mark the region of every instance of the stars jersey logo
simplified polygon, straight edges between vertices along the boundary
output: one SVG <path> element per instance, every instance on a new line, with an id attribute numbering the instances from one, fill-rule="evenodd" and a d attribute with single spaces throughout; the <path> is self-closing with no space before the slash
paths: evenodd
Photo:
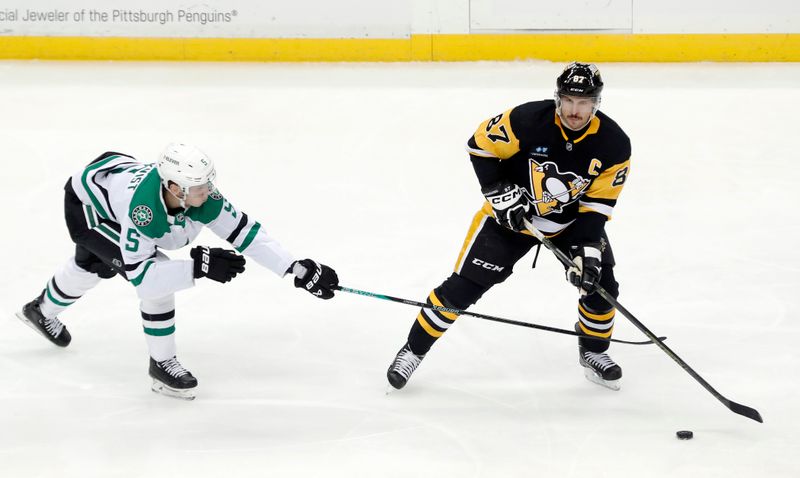
<path id="1" fill-rule="evenodd" d="M 529 158 L 532 197 L 531 201 L 534 205 L 537 215 L 542 216 L 549 214 L 562 212 L 564 207 L 576 201 L 585 191 L 591 181 L 571 172 L 561 172 L 555 163 L 548 161 L 539 162 Z"/>
<path id="2" fill-rule="evenodd" d="M 153 212 L 148 206 L 144 205 L 140 205 L 133 209 L 131 216 L 133 223 L 141 228 L 150 224 L 153 218 Z"/>

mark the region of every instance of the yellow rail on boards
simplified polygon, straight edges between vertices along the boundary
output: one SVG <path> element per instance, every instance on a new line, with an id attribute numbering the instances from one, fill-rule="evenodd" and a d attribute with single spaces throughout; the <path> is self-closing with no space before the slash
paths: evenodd
<path id="1" fill-rule="evenodd" d="M 577 59 L 596 62 L 680 62 L 703 61 L 738 62 L 800 62 L 800 34 L 458 34 L 421 34 L 402 39 L 283 39 L 225 38 L 169 38 L 0 36 L 0 59 L 98 60 L 231 61 L 285 62 L 348 61 L 456 61 L 537 59 L 563 62 Z"/>

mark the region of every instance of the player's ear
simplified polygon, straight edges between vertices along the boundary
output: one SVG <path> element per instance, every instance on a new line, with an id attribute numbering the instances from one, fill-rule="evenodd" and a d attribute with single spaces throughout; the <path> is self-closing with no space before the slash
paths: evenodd
<path id="1" fill-rule="evenodd" d="M 170 192 L 174 195 L 178 197 L 182 197 L 182 192 L 180 186 L 176 183 L 172 181 L 168 181 L 168 188 Z"/>

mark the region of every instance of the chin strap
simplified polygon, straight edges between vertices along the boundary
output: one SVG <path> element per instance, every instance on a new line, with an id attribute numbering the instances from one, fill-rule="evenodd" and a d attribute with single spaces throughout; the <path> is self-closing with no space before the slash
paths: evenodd
<path id="1" fill-rule="evenodd" d="M 179 203 L 179 204 L 181 208 L 186 209 L 187 209 L 184 199 L 180 197 L 175 194 L 168 188 L 166 188 L 167 192 L 180 202 Z M 184 194 L 186 197 L 186 193 L 182 190 Z"/>

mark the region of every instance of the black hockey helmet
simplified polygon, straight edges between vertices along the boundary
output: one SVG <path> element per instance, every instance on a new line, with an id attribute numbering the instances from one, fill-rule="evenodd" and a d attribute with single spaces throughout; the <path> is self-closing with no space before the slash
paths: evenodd
<path id="1" fill-rule="evenodd" d="M 594 64 L 589 63 L 571 62 L 563 71 L 556 81 L 557 86 L 556 91 L 557 95 L 563 95 L 585 97 L 594 97 L 599 98 L 603 88 L 603 82 L 598 69 Z"/>

